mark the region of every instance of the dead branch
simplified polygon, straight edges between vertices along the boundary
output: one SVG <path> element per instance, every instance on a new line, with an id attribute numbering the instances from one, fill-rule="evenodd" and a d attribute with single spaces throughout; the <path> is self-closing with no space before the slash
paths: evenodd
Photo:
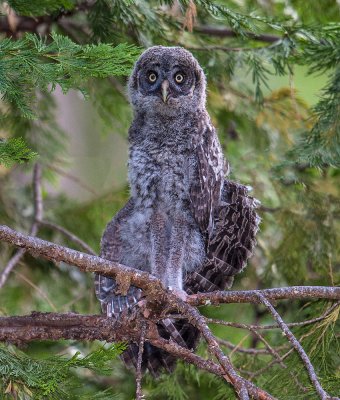
<path id="1" fill-rule="evenodd" d="M 34 215 L 30 230 L 30 235 L 34 237 L 37 235 L 39 227 L 39 221 L 41 220 L 43 213 L 42 191 L 41 186 L 41 167 L 39 163 L 34 164 L 33 177 L 33 197 L 34 211 Z M 25 254 L 26 250 L 24 249 L 19 249 L 9 261 L 1 273 L 0 278 L 0 289 L 3 287 L 9 276 L 12 271 Z"/>
<path id="2" fill-rule="evenodd" d="M 33 312 L 31 315 L 25 316 L 0 317 L 0 341 L 14 343 L 24 343 L 39 340 L 49 340 L 70 339 L 86 341 L 100 340 L 110 342 L 131 340 L 131 338 L 137 339 L 140 334 L 140 322 L 126 318 L 118 321 L 112 318 L 107 318 L 101 315 L 81 315 L 74 313 L 67 313 L 63 314 L 57 313 L 47 313 Z"/>
<path id="3" fill-rule="evenodd" d="M 145 323 L 143 323 L 140 337 L 138 355 L 137 365 L 136 372 L 136 400 L 142 400 L 143 398 L 141 382 L 142 382 L 142 359 L 144 348 L 144 344 L 146 331 L 146 327 Z"/>
<path id="4" fill-rule="evenodd" d="M 311 381 L 319 395 L 320 399 L 325 400 L 329 399 L 332 397 L 325 392 L 320 383 L 318 379 L 313 366 L 310 361 L 308 356 L 299 342 L 284 322 L 281 317 L 265 296 L 265 295 L 259 292 L 258 296 L 261 302 L 265 305 L 268 310 L 272 315 L 277 322 L 287 338 L 289 340 L 300 356 L 306 368 Z"/>
<path id="5" fill-rule="evenodd" d="M 207 323 L 217 324 L 235 328 L 244 329 L 252 331 L 253 330 L 263 330 L 280 329 L 280 326 L 277 324 L 263 325 L 245 324 L 227 321 L 211 318 L 206 318 Z M 300 322 L 296 322 L 286 323 L 289 328 L 299 326 L 303 326 L 313 324 L 320 321 L 324 320 L 333 310 L 340 306 L 340 302 L 338 301 L 328 308 L 325 311 L 321 316 Z"/>
<path id="6" fill-rule="evenodd" d="M 118 320 L 99 315 L 82 315 L 71 313 L 62 314 L 54 313 L 41 313 L 35 312 L 28 316 L 0 317 L 0 341 L 19 344 L 37 340 L 48 340 L 71 339 L 85 341 L 99 340 L 108 342 L 127 341 L 133 340 L 137 342 L 140 340 L 141 332 L 143 326 L 146 322 L 138 309 L 131 315 L 124 315 Z M 165 340 L 159 336 L 153 322 L 149 320 L 145 336 L 145 340 L 158 347 L 167 351 L 178 358 L 183 360 L 211 373 L 221 377 L 225 376 L 225 371 L 217 364 L 210 360 L 206 360 L 191 352 L 191 351 L 180 346 L 173 341 Z M 243 378 L 241 378 L 242 382 L 247 382 L 247 388 L 249 392 L 254 399 L 263 400 L 269 400 L 273 399 L 269 394 Z"/>
<path id="7" fill-rule="evenodd" d="M 198 26 L 193 30 L 196 32 L 207 35 L 225 38 L 228 37 L 238 37 L 239 35 L 233 30 L 229 28 L 222 27 L 208 26 Z M 251 32 L 246 32 L 245 35 L 251 39 L 256 41 L 260 41 L 270 43 L 275 43 L 281 39 L 279 36 L 267 34 L 255 34 Z"/>
<path id="8" fill-rule="evenodd" d="M 82 271 L 87 272 L 95 272 L 115 278 L 119 282 L 125 281 L 143 289 L 145 293 L 159 300 L 164 300 L 165 295 L 165 291 L 160 281 L 156 278 L 146 272 L 142 271 L 113 262 L 104 259 L 97 256 L 93 256 L 37 238 L 20 233 L 4 225 L 0 225 L 0 240 L 4 241 L 25 249 L 35 257 L 39 256 L 55 262 L 60 262 L 62 261 L 77 267 Z"/>
<path id="9" fill-rule="evenodd" d="M 39 225 L 44 226 L 50 228 L 55 231 L 59 232 L 67 238 L 85 250 L 88 254 L 95 255 L 97 255 L 96 254 L 92 248 L 86 243 L 78 237 L 71 232 L 69 231 L 65 228 L 57 224 L 48 221 L 42 220 L 41 220 Z"/>
<path id="10" fill-rule="evenodd" d="M 157 299 L 157 303 L 168 302 L 168 296 L 170 292 L 165 290 L 160 280 L 146 272 L 142 271 L 114 262 L 95 256 L 90 255 L 37 238 L 20 233 L 4 225 L 0 225 L 0 240 L 7 242 L 16 246 L 24 248 L 35 257 L 39 256 L 55 262 L 62 261 L 77 267 L 82 271 L 87 272 L 95 272 L 115 278 L 119 282 L 124 281 L 141 288 L 151 298 Z M 228 303 L 261 303 L 258 294 L 263 294 L 268 300 L 291 299 L 319 299 L 340 300 L 340 287 L 308 286 L 293 286 L 288 287 L 258 290 L 236 291 L 219 291 L 208 293 L 201 293 L 189 296 L 187 302 L 193 306 Z"/>
<path id="11" fill-rule="evenodd" d="M 191 305 L 197 306 L 204 305 L 212 305 L 224 303 L 249 303 L 256 304 L 261 302 L 258 296 L 259 293 L 263 294 L 268 300 L 291 299 L 314 299 L 312 298 L 340 300 L 340 287 L 308 286 L 293 286 L 289 287 L 275 288 L 270 289 L 239 291 L 217 291 L 209 293 L 200 293 L 193 295 L 191 295 L 188 301 Z"/>

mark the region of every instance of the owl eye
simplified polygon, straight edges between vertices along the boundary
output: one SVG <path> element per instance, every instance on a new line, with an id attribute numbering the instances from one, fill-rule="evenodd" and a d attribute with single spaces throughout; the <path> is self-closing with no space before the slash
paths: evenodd
<path id="1" fill-rule="evenodd" d="M 182 83 L 184 80 L 184 75 L 180 73 L 178 73 L 175 75 L 175 79 L 176 83 Z"/>
<path id="2" fill-rule="evenodd" d="M 149 72 L 148 78 L 149 82 L 154 83 L 157 79 L 157 74 L 155 72 L 151 72 L 150 74 Z"/>

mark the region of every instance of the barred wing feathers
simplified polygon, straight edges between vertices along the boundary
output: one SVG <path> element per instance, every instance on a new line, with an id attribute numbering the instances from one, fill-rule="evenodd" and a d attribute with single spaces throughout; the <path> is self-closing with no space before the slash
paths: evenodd
<path id="1" fill-rule="evenodd" d="M 208 235 L 206 243 L 207 253 L 207 258 L 201 267 L 195 271 L 188 273 L 185 280 L 184 288 L 190 294 L 200 292 L 208 292 L 218 290 L 223 290 L 231 287 L 235 275 L 243 270 L 246 265 L 247 261 L 252 254 L 256 243 L 255 237 L 259 227 L 260 219 L 256 212 L 256 208 L 260 202 L 248 195 L 248 190 L 246 186 L 228 180 L 224 180 L 224 182 L 220 204 L 216 208 L 214 212 L 214 229 L 212 234 Z"/>
<path id="2" fill-rule="evenodd" d="M 210 123 L 207 117 L 201 123 L 198 129 L 197 135 L 195 136 L 196 142 L 193 143 L 195 149 L 195 153 L 197 161 L 197 166 L 198 178 L 190 189 L 190 198 L 194 217 L 200 228 L 203 233 L 207 232 L 212 233 L 214 224 L 214 211 L 219 204 L 221 196 L 221 192 L 226 168 L 222 153 L 214 127 Z"/>

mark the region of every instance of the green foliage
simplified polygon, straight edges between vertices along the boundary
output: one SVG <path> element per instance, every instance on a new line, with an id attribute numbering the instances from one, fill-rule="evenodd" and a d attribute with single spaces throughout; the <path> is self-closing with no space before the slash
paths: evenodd
<path id="1" fill-rule="evenodd" d="M 47 14 L 61 9 L 65 10 L 69 10 L 75 7 L 76 1 L 74 0 L 44 0 L 40 1 L 18 0 L 10 0 L 6 2 L 10 5 L 17 14 L 25 16 L 38 16 Z"/>
<path id="2" fill-rule="evenodd" d="M 78 351 L 70 359 L 62 356 L 57 356 L 47 359 L 33 359 L 18 350 L 12 350 L 2 345 L 0 347 L 0 388 L 2 392 L 4 399 L 12 397 L 42 399 L 74 399 L 79 397 L 70 395 L 69 390 L 75 384 L 74 379 L 73 369 L 87 369 L 99 374 L 109 375 L 111 372 L 111 361 L 119 355 L 125 349 L 125 345 L 119 343 L 106 348 L 101 347 L 83 357 Z M 109 393 L 99 393 L 97 397 L 93 397 L 100 399 L 109 398 Z"/>
<path id="3" fill-rule="evenodd" d="M 37 156 L 37 153 L 32 152 L 27 146 L 22 138 L 11 138 L 8 140 L 0 139 L 0 163 L 7 167 L 11 167 L 14 163 L 23 163 L 29 161 L 33 159 Z"/>
<path id="4" fill-rule="evenodd" d="M 0 42 L 0 91 L 4 100 L 15 104 L 24 116 L 28 118 L 36 117 L 31 106 L 36 96 L 36 90 L 53 91 L 58 84 L 64 93 L 72 88 L 82 90 L 84 86 L 84 81 L 92 77 L 105 77 L 113 75 L 126 75 L 130 70 L 139 51 L 135 46 L 121 44 L 115 47 L 108 44 L 90 45 L 80 46 L 67 37 L 52 33 L 49 44 L 45 39 L 29 33 L 22 39 L 15 41 L 7 38 Z"/>

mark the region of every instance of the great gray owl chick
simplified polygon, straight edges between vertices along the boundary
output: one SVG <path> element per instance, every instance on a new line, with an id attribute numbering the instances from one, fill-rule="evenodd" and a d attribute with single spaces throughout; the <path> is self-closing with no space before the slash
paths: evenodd
<path id="1" fill-rule="evenodd" d="M 253 249 L 259 220 L 255 211 L 256 201 L 248 196 L 244 186 L 225 180 L 228 169 L 215 131 L 205 107 L 206 78 L 196 59 L 184 48 L 155 46 L 145 51 L 138 60 L 129 81 L 129 94 L 134 113 L 134 119 L 129 131 L 129 180 L 132 197 L 107 226 L 101 242 L 101 256 L 132 267 L 150 272 L 161 280 L 165 286 L 178 291 L 184 290 L 188 293 L 224 289 L 232 283 L 233 276 L 242 270 Z M 142 297 L 142 290 L 131 286 L 126 296 L 117 295 L 115 280 L 101 275 L 96 275 L 96 294 L 101 302 L 103 311 L 118 318 L 121 312 L 135 305 Z M 183 347 L 195 348 L 198 337 L 198 331 L 185 320 L 175 321 L 167 319 L 159 322 L 159 332 L 165 338 L 171 338 Z M 168 354 L 146 343 L 142 365 L 156 375 L 162 367 L 171 370 L 175 360 Z M 137 347 L 133 342 L 123 356 L 126 362 L 136 365 Z"/>

